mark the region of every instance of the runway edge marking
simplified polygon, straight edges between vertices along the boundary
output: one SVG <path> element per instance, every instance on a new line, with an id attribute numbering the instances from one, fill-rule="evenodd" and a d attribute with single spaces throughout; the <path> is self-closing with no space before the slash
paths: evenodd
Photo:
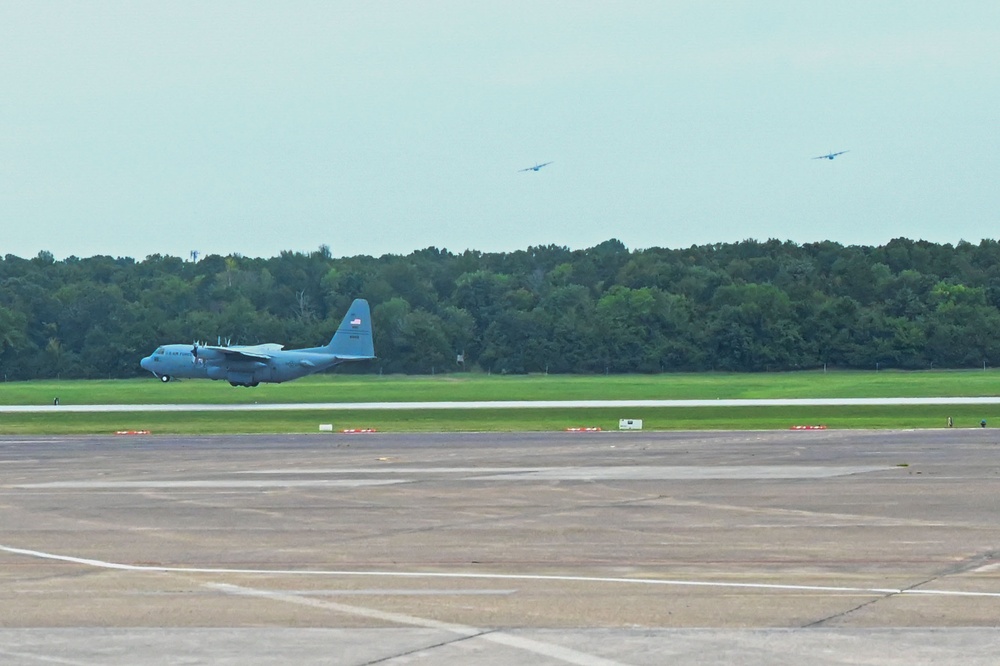
<path id="1" fill-rule="evenodd" d="M 783 591 L 846 593 L 881 595 L 930 595 L 963 597 L 1000 598 L 1000 592 L 977 592 L 973 591 L 853 587 L 849 586 L 832 586 L 685 580 L 533 574 L 516 574 L 444 572 L 365 571 L 315 570 L 249 569 L 198 567 L 179 567 L 125 564 L 0 545 L 0 551 L 35 558 L 79 564 L 100 568 L 129 571 L 198 574 L 215 574 L 349 577 L 426 578 L 522 581 L 550 581 L 656 585 L 686 587 L 705 587 Z"/>

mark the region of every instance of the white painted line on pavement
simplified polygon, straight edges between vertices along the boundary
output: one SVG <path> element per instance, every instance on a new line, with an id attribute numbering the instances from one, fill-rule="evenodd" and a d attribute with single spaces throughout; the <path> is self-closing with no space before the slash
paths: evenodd
<path id="1" fill-rule="evenodd" d="M 443 631 L 471 640 L 484 640 L 520 649 L 579 666 L 625 666 L 621 663 L 564 647 L 531 639 L 469 626 L 445 622 L 398 613 L 322 600 L 286 593 L 221 583 L 206 583 L 205 587 L 232 595 L 255 597 L 312 607 L 407 626 L 412 626 Z"/>
<path id="2" fill-rule="evenodd" d="M 280 411 L 303 410 L 309 411 L 384 410 L 538 409 L 571 408 L 716 407 L 821 406 L 948 405 L 1000 405 L 1000 396 L 983 397 L 911 397 L 889 398 L 843 398 L 664 400 L 490 401 L 394 402 L 362 403 L 263 403 L 241 404 L 142 404 L 20 405 L 0 405 L 0 413 L 172 412 L 231 411 Z"/>
<path id="3" fill-rule="evenodd" d="M 0 551 L 42 559 L 68 562 L 101 568 L 132 571 L 158 572 L 285 576 L 423 578 L 489 580 L 579 582 L 746 589 L 781 591 L 845 593 L 869 595 L 938 595 L 943 596 L 1000 598 L 1000 592 L 986 592 L 918 589 L 872 588 L 845 586 L 832 586 L 662 579 L 533 574 L 516 574 L 440 572 L 357 571 L 218 568 L 206 567 L 180 567 L 122 564 L 0 545 Z"/>

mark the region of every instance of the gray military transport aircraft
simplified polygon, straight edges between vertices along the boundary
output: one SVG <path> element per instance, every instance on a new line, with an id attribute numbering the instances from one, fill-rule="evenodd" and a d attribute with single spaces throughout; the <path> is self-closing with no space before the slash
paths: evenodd
<path id="1" fill-rule="evenodd" d="M 327 346 L 292 350 L 284 350 L 282 345 L 271 343 L 249 346 L 212 346 L 200 344 L 170 344 L 159 347 L 150 355 L 141 360 L 140 365 L 164 382 L 174 378 L 228 380 L 232 386 L 256 386 L 262 382 L 278 383 L 292 380 L 327 369 L 341 363 L 374 359 L 370 307 L 365 299 L 355 299 L 330 342 Z"/>
<path id="2" fill-rule="evenodd" d="M 552 161 L 542 163 L 538 163 L 533 166 L 521 169 L 518 171 L 521 172 L 531 171 L 538 172 L 542 168 L 553 163 Z"/>
<path id="3" fill-rule="evenodd" d="M 822 159 L 833 160 L 838 156 L 844 154 L 850 150 L 843 150 L 845 151 L 833 152 L 823 155 L 811 158 L 812 159 Z"/>

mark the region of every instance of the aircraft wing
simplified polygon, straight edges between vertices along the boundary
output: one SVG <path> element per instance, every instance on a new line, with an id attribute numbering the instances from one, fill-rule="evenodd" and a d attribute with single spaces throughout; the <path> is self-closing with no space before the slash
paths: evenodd
<path id="1" fill-rule="evenodd" d="M 272 358 L 271 354 L 261 353 L 261 352 L 235 348 L 215 346 L 204 346 L 202 349 L 212 350 L 224 354 L 227 360 L 232 361 L 266 361 Z"/>

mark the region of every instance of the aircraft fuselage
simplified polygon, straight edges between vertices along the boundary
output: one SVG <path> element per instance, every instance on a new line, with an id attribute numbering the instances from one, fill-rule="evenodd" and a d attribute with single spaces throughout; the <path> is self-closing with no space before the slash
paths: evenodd
<path id="1" fill-rule="evenodd" d="M 188 344 L 172 344 L 162 346 L 139 362 L 141 367 L 165 381 L 173 378 L 226 380 L 237 386 L 255 386 L 260 383 L 279 383 L 292 380 L 327 369 L 345 360 L 329 354 L 307 350 L 269 351 L 269 358 L 232 360 L 215 350 Z M 234 350 L 256 349 L 253 347 L 233 347 Z"/>
<path id="2" fill-rule="evenodd" d="M 215 346 L 200 344 L 171 344 L 160 346 L 150 355 L 141 359 L 140 366 L 165 382 L 175 378 L 225 380 L 235 386 L 255 386 L 262 382 L 279 383 L 292 380 L 327 369 L 344 362 L 371 360 L 375 358 L 373 345 L 370 307 L 365 299 L 355 299 L 329 343 L 321 347 L 284 350 L 282 345 L 271 343 L 248 346 Z"/>

